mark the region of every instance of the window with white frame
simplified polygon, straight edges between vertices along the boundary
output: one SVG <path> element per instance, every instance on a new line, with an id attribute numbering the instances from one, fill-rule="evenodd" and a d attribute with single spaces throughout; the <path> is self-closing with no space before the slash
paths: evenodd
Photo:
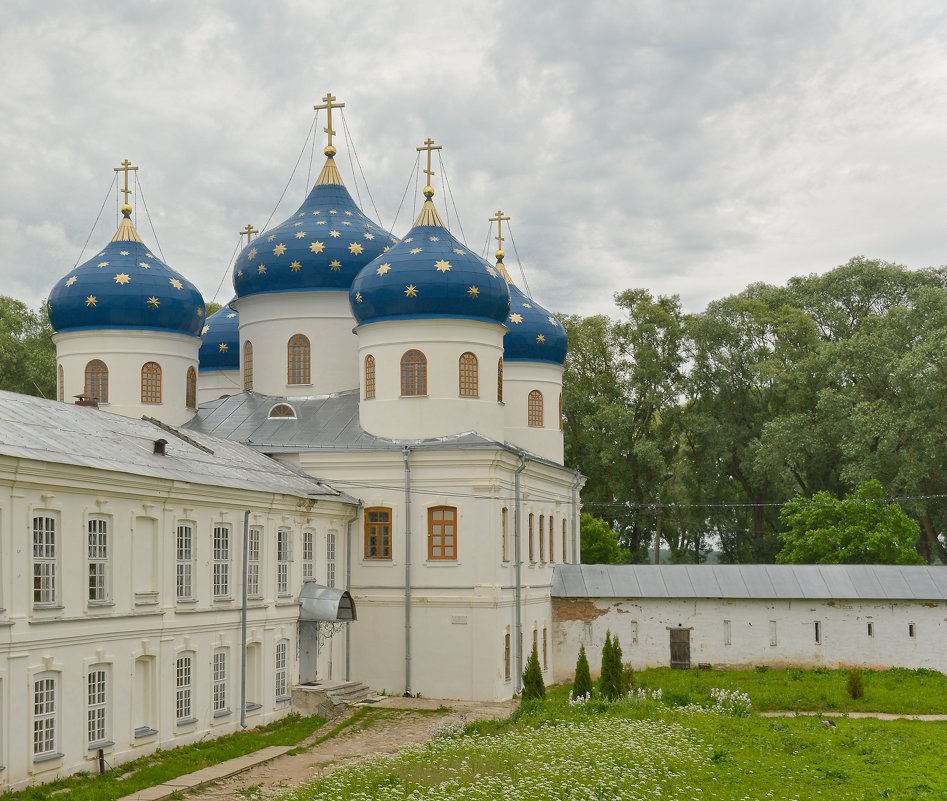
<path id="1" fill-rule="evenodd" d="M 277 591 L 278 595 L 289 595 L 289 572 L 292 555 L 292 533 L 289 529 L 281 528 L 277 532 Z"/>
<path id="2" fill-rule="evenodd" d="M 247 560 L 247 595 L 251 597 L 258 597 L 260 593 L 259 577 L 260 573 L 260 547 L 262 532 L 261 527 L 250 527 L 248 531 Z"/>
<path id="3" fill-rule="evenodd" d="M 229 711 L 227 683 L 228 685 L 227 670 L 227 650 L 219 649 L 213 653 L 212 676 L 212 690 L 213 710 L 215 714 Z"/>
<path id="4" fill-rule="evenodd" d="M 335 574 L 336 566 L 335 562 L 336 556 L 336 532 L 330 530 L 327 535 L 326 546 L 326 585 L 329 587 L 335 587 Z"/>
<path id="5" fill-rule="evenodd" d="M 34 678 L 33 689 L 33 758 L 56 755 L 57 749 L 57 690 L 58 676 L 54 673 L 39 674 Z"/>
<path id="6" fill-rule="evenodd" d="M 287 670 L 288 648 L 288 641 L 282 640 L 276 643 L 275 660 L 275 696 L 277 701 L 287 697 L 287 681 L 288 677 Z"/>
<path id="7" fill-rule="evenodd" d="M 105 602 L 109 600 L 108 571 L 109 562 L 108 521 L 103 518 L 91 518 L 88 522 L 88 600 L 92 602 Z"/>
<path id="8" fill-rule="evenodd" d="M 108 710 L 108 667 L 104 665 L 96 665 L 91 667 L 88 674 L 87 736 L 89 745 L 103 742 L 108 740 L 107 714 Z"/>
<path id="9" fill-rule="evenodd" d="M 314 578 L 314 541 L 315 535 L 313 530 L 304 530 L 302 542 L 302 576 L 303 580 Z"/>
<path id="10" fill-rule="evenodd" d="M 178 724 L 190 722 L 192 718 L 193 674 L 193 653 L 182 653 L 177 656 L 175 666 L 175 713 Z"/>
<path id="11" fill-rule="evenodd" d="M 56 519 L 50 516 L 41 515 L 33 517 L 33 602 L 38 605 L 55 604 L 58 598 L 57 569 Z"/>
<path id="12" fill-rule="evenodd" d="M 176 536 L 176 598 L 181 599 L 193 599 L 193 525 L 188 522 L 178 522 Z"/>
<path id="13" fill-rule="evenodd" d="M 213 561 L 213 597 L 219 599 L 228 597 L 230 589 L 229 581 L 230 575 L 230 529 L 228 525 L 218 524 L 213 527 L 212 557 Z"/>

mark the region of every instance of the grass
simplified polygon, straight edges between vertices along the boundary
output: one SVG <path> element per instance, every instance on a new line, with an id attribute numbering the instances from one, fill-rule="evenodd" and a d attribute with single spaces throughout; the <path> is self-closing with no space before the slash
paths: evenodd
<path id="1" fill-rule="evenodd" d="M 264 726 L 168 750 L 160 750 L 136 760 L 119 765 L 114 771 L 102 775 L 78 774 L 39 786 L 25 788 L 0 795 L 0 801 L 44 801 L 48 799 L 78 801 L 110 801 L 197 770 L 274 745 L 293 745 L 307 737 L 325 723 L 325 719 L 315 716 L 302 718 L 297 715 L 292 715 Z"/>

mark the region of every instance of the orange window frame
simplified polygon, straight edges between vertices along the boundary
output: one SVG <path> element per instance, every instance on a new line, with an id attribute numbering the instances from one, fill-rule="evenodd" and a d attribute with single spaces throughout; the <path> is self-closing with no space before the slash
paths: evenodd
<path id="1" fill-rule="evenodd" d="M 479 393 L 478 386 L 478 361 L 476 355 L 470 352 L 464 352 L 459 359 L 459 395 L 463 397 L 478 397 Z"/>
<path id="2" fill-rule="evenodd" d="M 87 363 L 85 369 L 84 394 L 93 396 L 100 403 L 108 403 L 108 395 L 109 371 L 107 366 L 102 360 L 94 359 Z"/>
<path id="3" fill-rule="evenodd" d="M 457 560 L 458 527 L 457 522 L 457 507 L 443 506 L 428 508 L 428 560 Z"/>
<path id="4" fill-rule="evenodd" d="M 245 340 L 243 348 L 243 387 L 245 391 L 253 390 L 253 347 L 250 340 Z"/>
<path id="5" fill-rule="evenodd" d="M 404 353 L 401 359 L 401 397 L 427 396 L 427 362 L 425 354 L 415 348 Z"/>
<path id="6" fill-rule="evenodd" d="M 287 383 L 291 385 L 311 384 L 311 351 L 310 340 L 304 334 L 295 334 L 287 342 Z"/>
<path id="7" fill-rule="evenodd" d="M 186 404 L 187 408 L 196 408 L 197 404 L 197 370 L 191 365 L 186 372 Z"/>
<path id="8" fill-rule="evenodd" d="M 375 399 L 375 360 L 373 355 L 370 354 L 365 357 L 364 368 L 364 378 L 365 386 L 364 399 Z"/>
<path id="9" fill-rule="evenodd" d="M 162 377 L 162 373 L 160 365 L 152 360 L 144 364 L 141 369 L 141 403 L 146 404 L 160 404 L 162 401 L 162 390 L 161 385 Z"/>
<path id="10" fill-rule="evenodd" d="M 528 396 L 528 427 L 543 427 L 543 394 L 538 390 L 532 390 Z"/>
<path id="11" fill-rule="evenodd" d="M 385 559 L 390 560 L 392 556 L 392 541 L 391 537 L 392 519 L 392 509 L 385 507 L 374 507 L 365 509 L 364 520 L 364 558 L 369 559 Z"/>

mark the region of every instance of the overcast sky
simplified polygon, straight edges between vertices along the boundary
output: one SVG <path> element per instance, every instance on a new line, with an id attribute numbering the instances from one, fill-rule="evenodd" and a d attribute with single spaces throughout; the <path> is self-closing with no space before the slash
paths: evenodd
<path id="1" fill-rule="evenodd" d="M 249 222 L 260 228 L 273 211 L 302 151 L 301 163 L 271 224 L 281 222 L 300 204 L 323 162 L 325 112 L 310 173 L 312 108 L 330 89 L 340 101 L 377 213 L 360 185 L 362 209 L 400 237 L 414 220 L 416 147 L 429 136 L 443 147 L 434 200 L 455 234 L 481 253 L 497 208 L 510 215 L 516 247 L 504 242 L 510 272 L 521 286 L 516 251 L 535 299 L 560 313 L 614 313 L 613 294 L 634 286 L 680 296 L 688 312 L 757 281 L 782 283 L 791 275 L 825 271 L 859 254 L 919 267 L 946 263 L 944 210 L 947 107 L 947 6 L 929 2 L 576 2 L 223 2 L 88 2 L 5 0 L 0 8 L 0 292 L 37 305 L 78 259 L 87 260 L 110 239 L 119 218 L 113 168 L 126 158 L 139 166 L 140 194 L 133 200 L 141 237 L 212 300 L 227 301 L 232 293 L 229 268 L 240 230 Z M 336 112 L 338 164 L 353 196 L 357 178 Z M 454 197 L 446 196 L 439 183 L 445 171 Z"/>

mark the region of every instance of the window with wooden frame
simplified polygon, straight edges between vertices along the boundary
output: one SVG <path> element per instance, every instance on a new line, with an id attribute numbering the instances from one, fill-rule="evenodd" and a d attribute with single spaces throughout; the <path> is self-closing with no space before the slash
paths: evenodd
<path id="1" fill-rule="evenodd" d="M 59 364 L 57 372 L 58 378 L 57 396 L 59 401 L 62 402 L 64 401 L 64 371 L 62 365 Z"/>
<path id="2" fill-rule="evenodd" d="M 539 538 L 539 562 L 545 562 L 545 515 L 539 515 L 539 526 L 538 530 Z"/>
<path id="3" fill-rule="evenodd" d="M 503 402 L 503 361 L 502 357 L 498 361 L 498 372 L 497 395 L 497 402 Z"/>
<path id="4" fill-rule="evenodd" d="M 505 506 L 501 511 L 501 541 L 502 547 L 501 552 L 503 561 L 508 561 L 509 557 L 508 552 L 508 510 Z"/>
<path id="5" fill-rule="evenodd" d="M 287 384 L 311 384 L 311 374 L 310 370 L 311 358 L 310 340 L 304 334 L 295 334 L 289 339 L 287 347 Z"/>
<path id="6" fill-rule="evenodd" d="M 542 631 L 542 657 L 543 671 L 548 670 L 548 657 L 547 634 L 547 629 L 544 624 Z"/>
<path id="7" fill-rule="evenodd" d="M 94 359 L 87 363 L 85 370 L 84 394 L 91 396 L 99 403 L 108 403 L 108 379 L 109 373 L 107 365 L 102 360 Z"/>
<path id="8" fill-rule="evenodd" d="M 273 406 L 268 413 L 268 419 L 279 419 L 288 418 L 295 419 L 296 415 L 295 411 L 290 405 L 281 403 Z"/>
<path id="9" fill-rule="evenodd" d="M 457 556 L 457 511 L 456 507 L 441 506 L 428 508 L 428 558 L 432 560 L 455 560 Z"/>
<path id="10" fill-rule="evenodd" d="M 549 563 L 555 563 L 554 549 L 555 521 L 553 516 L 550 516 L 548 522 L 548 545 Z"/>
<path id="11" fill-rule="evenodd" d="M 511 635 L 507 632 L 504 637 L 504 673 L 506 681 L 510 681 L 512 673 L 511 668 Z"/>
<path id="12" fill-rule="evenodd" d="M 146 404 L 159 404 L 162 402 L 161 391 L 161 368 L 158 363 L 151 361 L 144 364 L 141 369 L 141 403 Z"/>
<path id="13" fill-rule="evenodd" d="M 533 427 L 543 427 L 543 394 L 538 390 L 532 390 L 528 396 L 528 426 Z"/>
<path id="14" fill-rule="evenodd" d="M 478 361 L 476 355 L 470 352 L 464 352 L 459 359 L 459 395 L 463 397 L 478 397 Z"/>
<path id="15" fill-rule="evenodd" d="M 245 340 L 243 348 L 243 387 L 245 391 L 253 390 L 253 348 L 250 340 Z"/>
<path id="16" fill-rule="evenodd" d="M 188 368 L 186 376 L 186 407 L 194 409 L 197 405 L 197 370 L 192 366 Z"/>
<path id="17" fill-rule="evenodd" d="M 528 517 L 528 555 L 530 563 L 535 561 L 534 552 L 534 516 L 531 512 Z"/>
<path id="18" fill-rule="evenodd" d="M 364 386 L 365 384 L 364 395 L 365 399 L 375 399 L 375 360 L 373 355 L 370 354 L 365 357 L 364 366 Z"/>
<path id="19" fill-rule="evenodd" d="M 425 355 L 419 350 L 413 349 L 406 352 L 401 359 L 401 396 L 422 396 L 427 394 L 427 364 Z"/>
<path id="20" fill-rule="evenodd" d="M 366 559 L 391 559 L 391 508 L 376 507 L 365 509 L 364 526 L 364 554 Z"/>
<path id="21" fill-rule="evenodd" d="M 562 523 L 562 563 L 568 563 L 567 548 L 567 522 L 566 518 L 563 518 Z"/>
<path id="22" fill-rule="evenodd" d="M 564 423 L 563 416 L 563 403 L 562 392 L 559 395 L 558 407 L 559 425 L 559 430 L 562 431 Z"/>

